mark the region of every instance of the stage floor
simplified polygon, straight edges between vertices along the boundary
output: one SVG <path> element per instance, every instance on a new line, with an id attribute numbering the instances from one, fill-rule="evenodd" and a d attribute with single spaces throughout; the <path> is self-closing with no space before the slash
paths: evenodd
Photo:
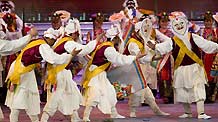
<path id="1" fill-rule="evenodd" d="M 121 114 L 126 116 L 126 118 L 124 119 L 113 119 L 113 120 L 109 118 L 109 115 L 105 115 L 98 110 L 97 108 L 93 109 L 92 113 L 91 114 L 91 122 L 218 122 L 218 103 L 209 104 L 205 104 L 205 113 L 213 117 L 209 120 L 201 120 L 197 119 L 196 110 L 196 105 L 194 104 L 192 105 L 193 117 L 194 118 L 186 119 L 179 119 L 178 116 L 182 114 L 183 114 L 183 109 L 181 104 L 159 104 L 160 108 L 164 111 L 170 113 L 172 115 L 165 117 L 159 116 L 155 116 L 149 106 L 145 106 L 141 107 L 138 108 L 137 116 L 139 117 L 135 118 L 130 118 L 128 117 L 129 113 L 127 101 L 119 101 L 117 105 L 118 111 Z M 53 117 L 49 119 L 49 122 L 68 122 L 70 121 L 69 117 L 67 117 L 63 116 L 60 112 L 56 112 L 56 113 Z M 19 122 L 30 122 L 30 120 L 26 114 L 25 115 L 25 111 L 21 111 L 19 118 Z M 3 106 L 2 107 L 5 117 L 6 118 L 2 121 L 4 122 L 9 122 L 9 115 L 10 111 L 7 107 Z M 84 107 L 79 108 L 79 114 L 82 119 L 84 108 Z M 43 109 L 44 105 L 42 105 Z"/>

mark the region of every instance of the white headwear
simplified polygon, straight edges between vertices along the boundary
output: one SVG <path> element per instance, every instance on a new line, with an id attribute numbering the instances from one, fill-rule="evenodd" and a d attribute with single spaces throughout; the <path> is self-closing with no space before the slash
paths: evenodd
<path id="1" fill-rule="evenodd" d="M 213 14 L 213 17 L 217 23 L 218 21 L 218 11 L 214 16 Z"/>
<path id="2" fill-rule="evenodd" d="M 65 31 L 68 36 L 69 34 L 74 33 L 78 31 L 80 35 L 81 33 L 80 24 L 78 20 L 79 19 L 73 18 L 75 19 L 70 19 L 68 23 L 65 28 Z"/>
<path id="3" fill-rule="evenodd" d="M 120 33 L 118 27 L 116 26 L 112 26 L 111 28 L 107 30 L 105 35 L 106 37 L 111 39 L 111 40 L 116 36 L 120 36 L 118 34 Z"/>
<path id="4" fill-rule="evenodd" d="M 123 7 L 128 7 L 126 5 L 129 0 L 125 0 L 124 4 L 123 2 Z M 138 6 L 137 0 L 133 0 L 135 4 L 136 9 Z"/>
<path id="5" fill-rule="evenodd" d="M 56 41 L 57 37 L 53 34 L 55 33 L 52 29 L 48 29 L 48 30 L 44 32 L 44 37 L 50 38 L 51 39 L 55 39 Z"/>

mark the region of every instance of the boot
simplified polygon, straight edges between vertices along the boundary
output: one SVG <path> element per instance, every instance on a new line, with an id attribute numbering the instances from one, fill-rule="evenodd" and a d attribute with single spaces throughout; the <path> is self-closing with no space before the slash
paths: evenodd
<path id="1" fill-rule="evenodd" d="M 47 112 L 43 112 L 43 114 L 42 114 L 40 122 L 47 122 L 49 118 L 49 114 Z"/>
<path id="2" fill-rule="evenodd" d="M 10 118 L 10 122 L 18 122 L 19 110 L 15 109 L 11 109 L 10 117 L 8 118 Z"/>
<path id="3" fill-rule="evenodd" d="M 125 118 L 125 117 L 119 114 L 118 113 L 115 106 L 111 108 L 111 116 L 109 117 L 114 118 Z"/>
<path id="4" fill-rule="evenodd" d="M 32 122 L 39 122 L 39 120 L 38 115 L 29 115 L 30 118 Z"/>
<path id="5" fill-rule="evenodd" d="M 132 106 L 130 108 L 130 117 L 132 118 L 136 118 L 136 107 Z"/>
<path id="6" fill-rule="evenodd" d="M 77 111 L 75 110 L 71 116 L 71 122 L 75 122 L 82 121 L 79 116 Z"/>
<path id="7" fill-rule="evenodd" d="M 191 118 L 192 116 L 191 108 L 189 103 L 183 103 L 183 107 L 185 112 L 184 114 L 179 116 L 179 118 Z"/>
<path id="8" fill-rule="evenodd" d="M 198 119 L 211 119 L 211 116 L 206 115 L 204 112 L 204 101 L 202 100 L 203 101 L 199 101 L 198 100 L 197 105 Z"/>
<path id="9" fill-rule="evenodd" d="M 89 117 L 91 112 L 93 108 L 92 106 L 86 106 L 85 111 L 84 109 L 83 121 L 86 122 L 90 122 L 90 121 Z"/>
<path id="10" fill-rule="evenodd" d="M 145 93 L 145 99 L 146 103 L 150 106 L 154 113 L 159 116 L 167 116 L 171 114 L 167 113 L 166 113 L 160 110 L 160 109 L 157 105 L 155 101 L 155 98 L 154 98 L 152 93 L 149 87 L 147 87 L 147 89 L 146 87 L 144 91 Z"/>

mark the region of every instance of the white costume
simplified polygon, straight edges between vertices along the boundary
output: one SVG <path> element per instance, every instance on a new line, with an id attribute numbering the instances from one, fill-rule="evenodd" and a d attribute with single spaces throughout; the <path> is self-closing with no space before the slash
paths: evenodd
<path id="1" fill-rule="evenodd" d="M 4 40 L 0 40 L 0 57 L 3 56 L 10 55 L 17 52 L 23 48 L 31 39 L 30 35 L 28 35 L 26 36 L 21 38 L 17 40 L 11 41 Z M 1 108 L 0 109 L 0 120 L 3 119 L 3 114 Z M 3 32 L 1 35 L 2 38 L 3 34 L 2 36 Z M 2 32 L 1 30 L 0 34 Z"/>
<path id="2" fill-rule="evenodd" d="M 41 122 L 47 122 L 49 116 L 53 116 L 56 111 L 58 110 L 65 115 L 69 115 L 71 116 L 71 120 L 72 122 L 80 120 L 77 111 L 79 109 L 80 105 L 82 102 L 82 96 L 77 86 L 76 82 L 73 81 L 72 74 L 70 69 L 65 69 L 59 72 L 58 72 L 56 77 L 57 79 L 57 86 L 56 90 L 52 92 L 50 97 L 45 106 L 41 120 Z M 94 50 L 97 43 L 95 42 L 97 41 L 92 41 L 86 45 L 82 45 L 72 40 L 73 41 L 69 41 L 64 44 L 64 49 L 68 52 L 70 53 L 75 47 L 77 50 L 82 49 L 82 51 L 77 55 L 80 56 L 84 56 L 90 53 Z M 66 28 L 72 28 L 72 30 L 71 31 L 67 31 L 68 34 L 73 33 L 78 30 L 75 27 L 73 22 L 67 25 Z M 60 38 L 59 42 L 61 40 Z"/>
<path id="3" fill-rule="evenodd" d="M 8 91 L 5 104 L 11 109 L 10 120 L 12 122 L 18 122 L 18 119 L 19 111 L 22 109 L 26 110 L 26 112 L 29 116 L 32 122 L 39 122 L 38 118 L 38 114 L 40 114 L 40 102 L 39 93 L 35 76 L 34 70 L 31 71 L 21 75 L 20 80 L 21 81 L 14 92 Z M 52 64 L 63 64 L 70 61 L 72 57 L 70 54 L 63 53 L 62 55 L 60 55 L 56 54 L 51 47 L 47 44 L 42 44 L 40 45 L 39 46 L 39 53 L 44 60 Z M 15 69 L 13 68 L 16 61 L 12 63 L 12 64 L 9 71 L 8 78 L 12 74 Z M 37 57 L 35 58 L 39 58 L 41 57 Z"/>
<path id="4" fill-rule="evenodd" d="M 191 117 L 192 115 L 190 105 L 193 102 L 197 102 L 197 106 L 198 118 L 201 119 L 208 119 L 212 117 L 205 115 L 204 112 L 204 101 L 206 97 L 205 92 L 205 84 L 207 83 L 207 79 L 205 77 L 204 70 L 200 63 L 196 63 L 185 65 L 180 65 L 175 69 L 174 74 L 173 81 L 173 86 L 175 89 L 175 100 L 178 102 L 182 102 L 184 106 L 185 112 L 186 113 L 179 117 L 184 118 Z M 182 40 L 182 41 L 187 49 L 188 50 L 194 50 L 192 46 L 195 44 L 197 47 L 201 48 L 204 52 L 209 53 L 214 53 L 218 51 L 218 44 L 206 40 L 202 37 L 192 33 L 190 34 L 190 38 L 191 36 L 194 43 L 194 44 L 192 44 L 188 34 L 188 21 L 183 17 L 177 17 L 171 21 L 172 29 L 175 36 Z M 175 41 L 173 41 L 168 37 L 167 37 L 163 35 L 161 37 L 166 41 L 155 46 L 155 50 L 162 54 L 162 55 L 167 53 L 171 51 L 176 52 L 176 50 L 174 50 L 175 46 Z M 186 57 L 180 60 L 185 60 L 188 58 Z"/>
<path id="5" fill-rule="evenodd" d="M 84 96 L 84 101 L 83 105 L 85 105 L 86 106 L 83 119 L 85 121 L 90 121 L 89 118 L 90 113 L 93 107 L 98 106 L 99 110 L 105 114 L 111 114 L 111 118 L 124 118 L 124 117 L 118 114 L 116 110 L 115 106 L 117 102 L 115 89 L 108 79 L 106 71 L 102 71 L 102 72 L 91 78 L 91 79 L 88 84 L 88 88 Z M 132 63 L 136 58 L 136 56 L 128 56 L 118 53 L 114 47 L 108 46 L 110 47 L 106 47 L 103 53 L 103 54 L 105 58 L 104 60 L 106 60 L 112 63 L 113 64 L 120 66 L 121 65 L 128 65 Z M 96 65 L 91 64 L 91 66 L 86 70 L 92 71 L 97 68 L 99 67 Z M 114 37 L 117 33 L 115 35 L 113 34 L 107 33 L 111 31 L 109 29 L 106 34 L 107 37 L 109 37 L 109 35 L 113 35 L 114 36 L 109 38 L 113 39 Z"/>
<path id="6" fill-rule="evenodd" d="M 125 54 L 127 49 L 127 51 L 128 51 L 130 55 L 137 55 L 143 51 L 148 53 L 145 57 L 141 58 L 139 62 L 135 62 L 127 67 L 123 66 L 111 71 L 109 77 L 110 81 L 117 81 L 122 84 L 125 85 L 131 84 L 132 86 L 131 92 L 132 92 L 129 99 L 130 113 L 130 117 L 136 117 L 136 108 L 140 105 L 141 101 L 146 101 L 147 105 L 148 103 L 156 115 L 168 115 L 170 114 L 161 111 L 157 105 L 155 101 L 155 99 L 150 89 L 147 85 L 147 80 L 151 80 L 151 76 L 147 77 L 145 76 L 148 76 L 147 71 L 146 73 L 149 63 L 151 62 L 154 55 L 150 50 L 152 50 L 146 45 L 145 45 L 148 39 L 147 38 L 150 34 L 152 28 L 152 24 L 150 19 L 147 18 L 141 22 L 140 23 L 140 33 L 136 33 L 141 37 L 136 37 L 136 36 L 130 39 L 127 47 L 124 51 Z M 146 32 L 148 33 L 145 33 L 144 28 L 149 28 Z M 138 63 L 140 62 L 144 64 L 142 64 Z M 145 42 L 140 42 L 140 41 L 144 41 Z M 144 45 L 142 44 L 145 43 Z"/>

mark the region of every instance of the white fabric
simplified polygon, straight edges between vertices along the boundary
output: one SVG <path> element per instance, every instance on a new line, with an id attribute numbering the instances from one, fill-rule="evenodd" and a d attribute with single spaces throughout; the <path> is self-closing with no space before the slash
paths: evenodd
<path id="1" fill-rule="evenodd" d="M 99 109 L 105 114 L 110 114 L 112 113 L 111 109 L 115 106 L 117 102 L 115 89 L 108 79 L 105 71 L 104 71 L 99 74 L 91 79 L 88 85 L 89 87 L 87 94 L 88 97 L 84 96 L 84 101 L 83 105 L 88 106 L 95 106 L 97 102 L 97 104 Z M 135 60 L 135 56 L 126 56 L 116 52 L 115 48 L 111 47 L 107 47 L 104 53 L 104 54 L 107 59 L 107 60 L 116 65 L 128 65 L 132 63 Z M 88 69 L 91 71 L 98 67 L 94 65 L 90 65 L 92 66 Z"/>
<path id="2" fill-rule="evenodd" d="M 78 31 L 79 33 L 80 34 L 81 34 L 80 25 L 78 19 L 74 18 L 73 21 L 71 18 L 65 28 L 66 35 L 67 33 L 68 35 L 72 33 L 74 33 Z"/>
<path id="3" fill-rule="evenodd" d="M 43 59 L 48 62 L 52 64 L 62 64 L 66 63 L 70 61 L 72 57 L 70 54 L 64 53 L 60 55 L 54 52 L 52 48 L 47 44 L 43 44 L 39 46 L 39 51 Z"/>
<path id="4" fill-rule="evenodd" d="M 203 68 L 198 64 L 195 63 L 195 64 L 184 66 L 180 66 L 175 70 L 174 75 L 173 82 L 174 80 L 173 85 L 175 88 L 175 95 L 176 99 L 174 99 L 178 102 L 182 102 L 189 103 L 195 102 L 201 100 L 205 100 L 206 97 L 205 92 L 205 88 L 204 83 L 205 85 L 207 81 L 206 80 Z M 201 48 L 201 49 L 207 53 L 214 53 L 218 51 L 218 44 L 215 43 L 204 39 L 201 37 L 195 34 L 192 34 L 193 39 L 196 45 Z M 173 49 L 172 44 L 172 40 L 168 39 L 169 40 L 162 43 L 156 45 L 156 50 L 162 54 L 162 55 L 167 53 L 171 51 Z M 185 43 L 189 50 L 190 49 L 191 49 L 189 40 L 187 40 L 185 41 L 189 43 Z"/>
<path id="5" fill-rule="evenodd" d="M 5 40 L 0 40 L 0 55 L 5 56 L 5 55 L 9 55 L 17 52 L 23 48 L 31 39 L 31 37 L 32 36 L 28 35 L 26 36 L 25 36 L 19 39 L 11 41 Z"/>
<path id="6" fill-rule="evenodd" d="M 21 81 L 19 85 L 17 87 L 14 93 L 9 91 L 8 90 L 5 104 L 12 109 L 25 109 L 29 115 L 35 115 L 40 114 L 40 101 L 39 94 L 37 86 L 37 82 L 35 76 L 34 70 L 31 71 L 26 73 L 22 75 L 21 76 L 20 81 Z M 52 64 L 61 64 L 66 63 L 70 60 L 72 56 L 69 54 L 65 54 L 59 55 L 53 52 L 52 48 L 46 44 L 43 44 L 39 46 L 39 51 L 44 60 Z M 14 70 L 14 66 L 15 62 L 13 62 L 11 66 L 9 71 L 8 76 L 9 77 Z"/>
<path id="7" fill-rule="evenodd" d="M 45 111 L 51 116 L 53 116 L 56 111 L 57 110 L 58 110 L 65 115 L 72 115 L 74 111 L 79 109 L 79 107 L 82 102 L 82 96 L 77 86 L 76 82 L 73 81 L 72 74 L 70 70 L 68 70 L 64 69 L 57 74 L 57 86 L 56 90 L 51 93 L 51 96 L 45 107 L 43 111 Z M 79 56 L 83 56 L 88 54 L 94 50 L 97 43 L 94 41 L 89 42 L 87 45 L 82 45 L 73 41 L 68 41 L 64 46 L 67 51 L 71 52 L 74 48 L 78 49 L 82 49 L 82 51 L 77 55 Z"/>
<path id="8" fill-rule="evenodd" d="M 75 49 L 78 50 L 82 49 L 81 53 L 80 51 L 79 54 L 76 56 L 84 56 L 90 53 L 95 49 L 97 42 L 96 40 L 92 40 L 94 41 L 90 41 L 87 45 L 83 45 L 74 41 L 69 41 L 65 43 L 64 47 L 68 53 L 71 53 L 73 50 L 73 49 L 77 48 Z"/>
<path id="9" fill-rule="evenodd" d="M 58 30 L 54 30 L 54 28 L 52 28 L 52 27 L 46 30 L 45 32 L 49 33 L 53 35 L 54 35 L 55 38 L 53 39 L 57 39 L 63 36 L 64 35 L 64 31 L 65 31 L 63 26 L 61 26 Z"/>
<path id="10" fill-rule="evenodd" d="M 76 83 L 73 80 L 72 75 L 70 70 L 68 70 L 64 69 L 57 74 L 57 86 L 56 90 L 51 93 L 51 97 L 50 98 L 47 102 L 43 111 L 45 111 L 51 116 L 53 116 L 56 111 L 58 110 L 65 115 L 72 115 L 75 110 L 78 110 L 80 105 L 82 101 L 82 96 L 78 88 Z"/>
<path id="11" fill-rule="evenodd" d="M 207 53 L 214 53 L 218 51 L 218 44 L 215 43 L 211 41 L 209 41 L 200 36 L 196 34 L 192 33 L 193 41 L 194 39 L 195 44 L 199 47 L 204 51 Z M 173 44 L 172 40 L 168 37 L 164 35 L 159 36 L 162 38 L 164 38 L 164 40 L 167 40 L 165 42 L 157 44 L 155 48 L 155 50 L 161 53 L 161 55 L 165 54 L 169 52 L 173 49 Z M 186 40 L 187 43 L 185 43 L 188 49 L 192 49 L 191 48 L 190 46 L 191 46 L 190 42 Z"/>

